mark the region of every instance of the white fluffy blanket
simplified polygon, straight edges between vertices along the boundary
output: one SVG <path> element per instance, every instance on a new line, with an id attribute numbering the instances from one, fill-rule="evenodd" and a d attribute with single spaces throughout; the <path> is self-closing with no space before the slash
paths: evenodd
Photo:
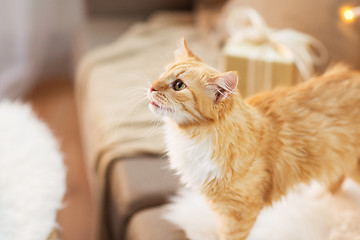
<path id="1" fill-rule="evenodd" d="M 267 208 L 262 211 L 256 223 L 253 228 L 248 240 L 360 240 L 360 186 L 350 180 L 346 180 L 340 191 L 334 195 L 327 192 L 323 187 L 314 182 L 311 186 L 303 186 L 299 187 L 298 191 L 291 192 L 287 197 L 276 203 L 271 208 Z M 178 195 L 167 208 L 166 219 L 183 229 L 191 240 L 217 240 L 217 224 L 214 213 L 210 209 L 202 196 L 195 192 L 187 190 L 181 190 Z"/>
<path id="2" fill-rule="evenodd" d="M 0 240 L 42 240 L 47 239 L 52 229 L 56 226 L 55 222 L 57 209 L 61 208 L 61 201 L 65 191 L 65 169 L 58 145 L 48 128 L 34 116 L 29 106 L 18 103 L 2 102 L 0 106 L 0 217 Z"/>

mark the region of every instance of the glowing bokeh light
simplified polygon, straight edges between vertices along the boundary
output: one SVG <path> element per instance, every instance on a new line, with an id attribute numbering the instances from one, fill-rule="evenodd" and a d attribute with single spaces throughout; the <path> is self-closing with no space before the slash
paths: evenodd
<path id="1" fill-rule="evenodd" d="M 340 8 L 340 14 L 343 21 L 347 23 L 351 23 L 357 19 L 360 15 L 360 6 L 344 6 Z"/>
<path id="2" fill-rule="evenodd" d="M 344 18 L 348 21 L 352 21 L 353 20 L 355 15 L 353 10 L 351 9 L 346 10 L 343 14 Z"/>

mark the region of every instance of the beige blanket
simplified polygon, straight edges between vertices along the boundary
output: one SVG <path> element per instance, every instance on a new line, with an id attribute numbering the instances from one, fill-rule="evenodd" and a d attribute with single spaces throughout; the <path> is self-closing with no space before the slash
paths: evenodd
<path id="1" fill-rule="evenodd" d="M 206 36 L 202 36 L 193 24 L 193 16 L 187 13 L 159 13 L 146 22 L 136 24 L 129 29 L 127 33 L 121 36 L 118 40 L 111 44 L 92 51 L 84 57 L 78 69 L 77 78 L 77 93 L 81 125 L 83 133 L 85 152 L 88 163 L 90 176 L 96 176 L 92 183 L 101 199 L 107 167 L 110 162 L 116 158 L 133 156 L 140 154 L 161 154 L 165 151 L 161 131 L 161 124 L 156 123 L 153 114 L 149 111 L 146 93 L 150 83 L 158 77 L 166 65 L 172 61 L 173 53 L 181 37 L 184 36 L 195 53 L 212 65 L 216 67 L 219 52 L 215 44 L 211 44 L 211 40 Z"/>

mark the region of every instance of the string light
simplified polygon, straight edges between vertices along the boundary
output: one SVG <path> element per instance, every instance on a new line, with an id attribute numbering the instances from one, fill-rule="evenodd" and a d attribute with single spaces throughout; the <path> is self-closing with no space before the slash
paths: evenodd
<path id="1" fill-rule="evenodd" d="M 351 7 L 345 6 L 347 7 L 342 7 L 340 11 L 342 18 L 345 22 L 350 23 L 354 21 L 354 20 L 360 16 L 360 6 L 352 7 Z"/>

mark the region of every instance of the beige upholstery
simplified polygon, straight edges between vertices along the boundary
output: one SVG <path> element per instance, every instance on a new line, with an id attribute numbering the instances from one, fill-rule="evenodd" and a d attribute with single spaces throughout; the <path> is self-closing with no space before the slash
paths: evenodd
<path id="1" fill-rule="evenodd" d="M 168 168 L 168 164 L 167 159 L 163 158 L 146 156 L 115 160 L 110 173 L 110 180 L 109 199 L 106 201 L 111 205 L 108 209 L 111 221 L 110 223 L 111 231 L 113 235 L 112 239 L 120 239 L 122 234 L 125 230 L 125 225 L 132 215 L 140 210 L 151 207 L 161 205 L 167 202 L 170 196 L 174 194 L 179 185 L 179 182 L 177 178 Z"/>
<path id="2" fill-rule="evenodd" d="M 127 240 L 139 240 L 137 239 L 146 240 L 185 240 L 187 239 L 183 231 L 177 228 L 177 227 L 166 221 L 162 217 L 164 208 L 160 207 L 155 207 L 157 208 L 152 208 L 138 212 L 131 220 L 127 232 Z"/>

